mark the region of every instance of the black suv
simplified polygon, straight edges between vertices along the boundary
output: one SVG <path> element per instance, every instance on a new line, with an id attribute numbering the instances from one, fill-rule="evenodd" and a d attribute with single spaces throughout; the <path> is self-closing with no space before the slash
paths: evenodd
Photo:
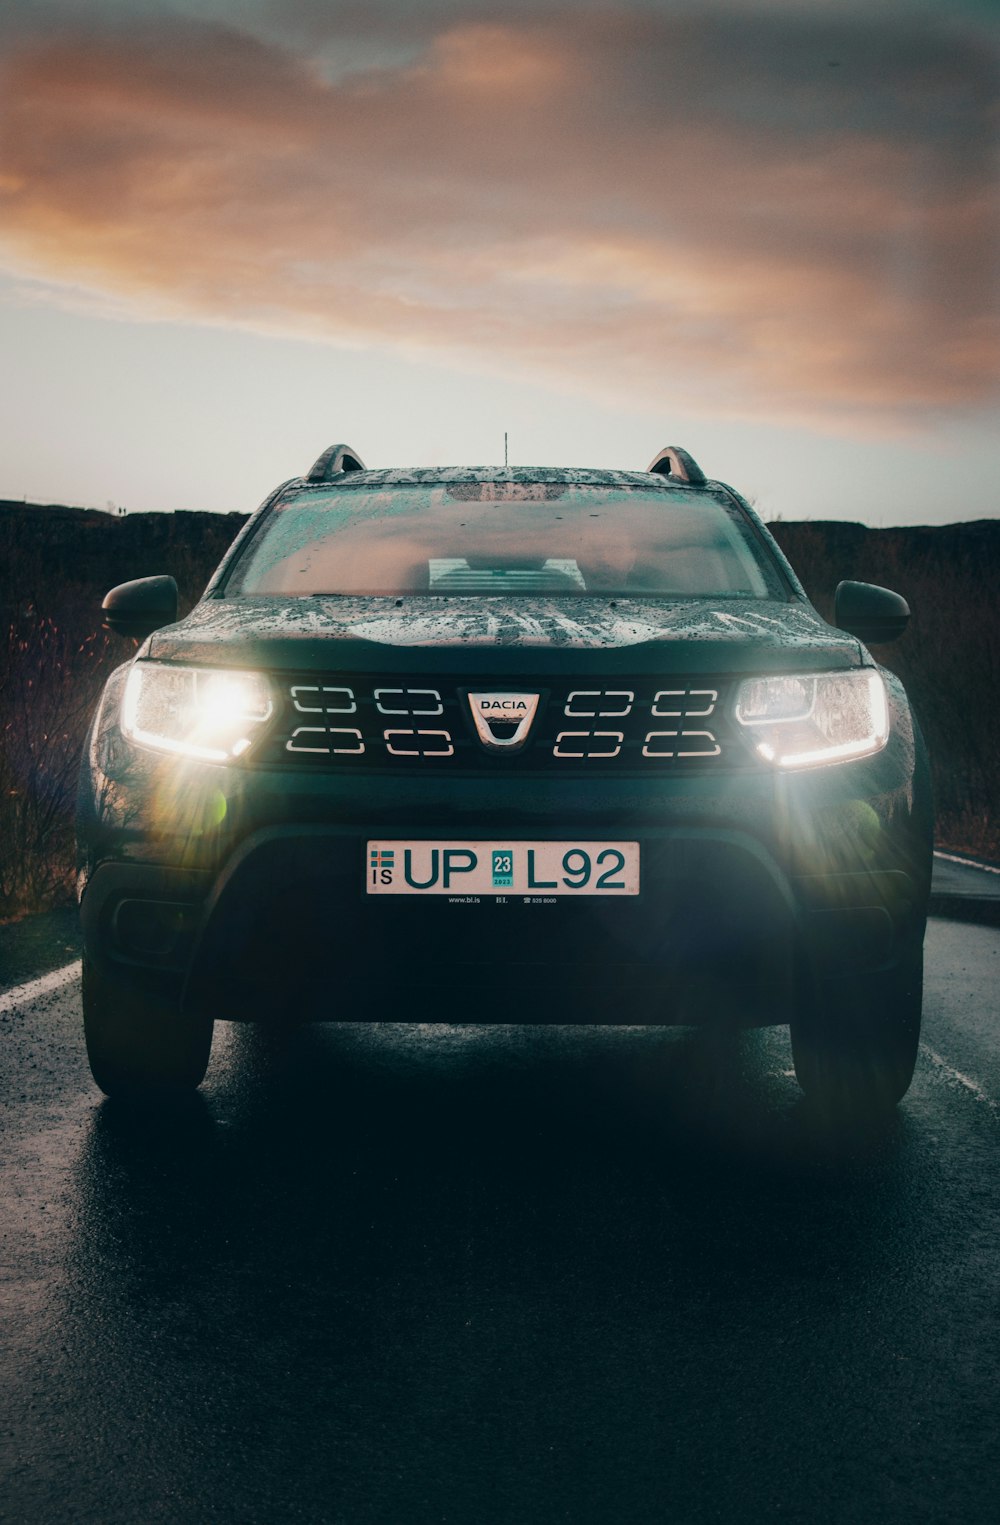
<path id="1" fill-rule="evenodd" d="M 675 447 L 660 452 L 647 472 L 537 468 L 368 470 L 347 446 L 332 446 L 307 474 L 275 489 L 237 538 L 194 610 L 177 623 L 177 585 L 164 575 L 122 584 L 104 599 L 107 624 L 143 644 L 108 681 L 85 751 L 79 815 L 86 1041 L 94 1077 L 106 1093 L 198 1085 L 206 1069 L 214 1020 L 790 1024 L 796 1072 L 806 1094 L 837 1108 L 893 1106 L 909 1086 L 919 1038 L 923 942 L 932 855 L 928 761 L 902 686 L 861 644 L 895 639 L 910 613 L 898 594 L 855 581 L 838 586 L 835 629 L 818 615 L 771 536 L 744 500 Z"/>

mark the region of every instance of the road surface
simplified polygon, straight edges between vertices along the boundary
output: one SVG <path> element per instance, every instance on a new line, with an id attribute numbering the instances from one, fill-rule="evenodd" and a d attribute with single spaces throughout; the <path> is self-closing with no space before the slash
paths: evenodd
<path id="1" fill-rule="evenodd" d="M 936 852 L 934 858 L 932 889 L 932 907 L 934 911 L 952 917 L 975 920 L 985 924 L 1000 925 L 1000 867 L 977 862 L 947 852 Z"/>
<path id="2" fill-rule="evenodd" d="M 79 985 L 72 959 L 36 983 L 0 995 L 5 1095 L 2 1160 L 3 1335 L 0 1518 L 12 1522 L 234 1522 L 342 1522 L 346 1525 L 725 1522 L 994 1522 L 1000 1509 L 1000 930 L 938 919 L 929 928 L 925 1040 L 913 1088 L 891 1123 L 853 1142 L 827 1134 L 799 1098 L 784 1030 L 751 1035 L 728 1047 L 684 1031 L 350 1026 L 307 1029 L 285 1043 L 221 1027 L 203 1095 L 180 1115 L 135 1114 L 100 1099 L 88 1077 L 80 1033 Z"/>

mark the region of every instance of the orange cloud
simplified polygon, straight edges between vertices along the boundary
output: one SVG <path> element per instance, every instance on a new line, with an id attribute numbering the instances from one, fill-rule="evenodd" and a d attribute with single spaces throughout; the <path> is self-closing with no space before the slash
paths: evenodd
<path id="1" fill-rule="evenodd" d="M 202 318 L 350 344 L 398 345 L 660 406 L 820 420 L 917 420 L 929 411 L 979 404 L 997 387 L 996 209 L 990 64 L 957 40 L 928 32 L 727 18 L 566 9 L 449 23 L 407 60 L 343 73 L 328 67 L 336 32 L 314 58 L 219 24 L 179 21 L 43 35 L 12 50 L 4 71 L 0 143 L 0 244 L 9 268 L 114 293 L 148 314 Z"/>

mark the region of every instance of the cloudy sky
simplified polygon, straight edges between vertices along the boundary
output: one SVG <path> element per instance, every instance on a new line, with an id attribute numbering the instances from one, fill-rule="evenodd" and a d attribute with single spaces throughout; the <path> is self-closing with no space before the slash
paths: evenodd
<path id="1" fill-rule="evenodd" d="M 998 41 L 993 0 L 729 0 L 442 0 L 339 3 L 335 0 L 8 0 L 0 26 L 0 437 L 0 496 L 141 508 L 246 509 L 335 440 L 348 440 L 371 465 L 497 462 L 508 430 L 512 462 L 644 467 L 662 444 L 684 443 L 709 471 L 752 493 L 766 517 L 852 517 L 883 525 L 995 516 L 1000 510 L 998 434 Z"/>

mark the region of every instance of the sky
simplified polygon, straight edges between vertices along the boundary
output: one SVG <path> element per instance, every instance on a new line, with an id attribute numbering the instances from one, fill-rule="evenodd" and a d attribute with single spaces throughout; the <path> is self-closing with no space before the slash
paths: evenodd
<path id="1" fill-rule="evenodd" d="M 768 519 L 845 518 L 882 526 L 995 517 L 1000 513 L 1000 303 L 1000 6 L 989 0 L 605 0 L 356 0 L 6 0 L 0 37 L 0 497 L 129 509 L 251 510 L 278 481 L 303 472 L 330 442 L 347 441 L 370 466 L 502 463 L 506 430 L 511 463 L 644 468 L 664 444 L 683 444 L 710 475 L 734 483 Z"/>

